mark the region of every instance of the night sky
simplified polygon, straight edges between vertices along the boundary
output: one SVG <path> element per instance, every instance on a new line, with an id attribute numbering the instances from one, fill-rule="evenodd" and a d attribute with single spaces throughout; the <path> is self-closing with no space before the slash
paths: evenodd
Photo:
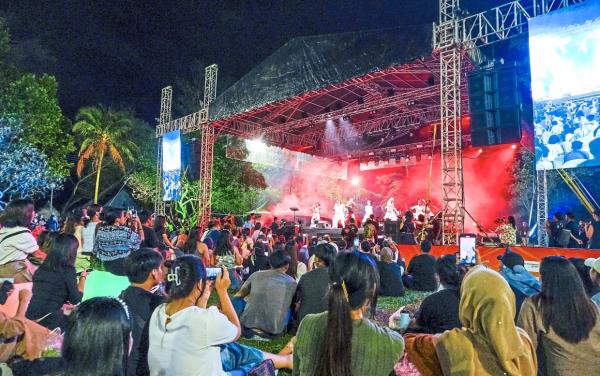
<path id="1" fill-rule="evenodd" d="M 132 107 L 145 120 L 152 123 L 158 115 L 160 90 L 164 86 L 176 84 L 177 80 L 191 80 L 198 68 L 215 62 L 220 65 L 218 93 L 240 78 L 291 38 L 298 36 L 394 27 L 434 22 L 438 18 L 437 0 L 323 1 L 201 1 L 107 0 L 101 1 L 67 0 L 42 1 L 38 0 L 5 0 L 0 2 L 0 10 L 7 19 L 15 46 L 12 62 L 28 71 L 56 74 L 59 84 L 59 98 L 65 114 L 72 118 L 80 107 L 100 103 Z M 473 11 L 505 1 L 463 1 L 463 7 Z"/>

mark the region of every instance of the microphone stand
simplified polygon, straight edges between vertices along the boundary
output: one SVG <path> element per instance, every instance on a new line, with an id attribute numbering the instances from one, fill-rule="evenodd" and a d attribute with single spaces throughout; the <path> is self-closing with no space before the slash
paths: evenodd
<path id="1" fill-rule="evenodd" d="M 468 215 L 471 220 L 476 224 L 478 229 L 482 231 L 487 238 L 493 241 L 494 245 L 498 247 L 500 247 L 503 245 L 500 243 L 498 243 L 487 233 L 485 228 L 481 225 L 478 222 L 467 210 L 464 206 L 463 208 L 462 208 L 467 215 Z"/>

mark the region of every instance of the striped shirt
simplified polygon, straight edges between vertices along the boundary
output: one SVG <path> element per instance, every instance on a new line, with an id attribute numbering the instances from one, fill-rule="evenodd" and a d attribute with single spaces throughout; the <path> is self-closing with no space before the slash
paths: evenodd
<path id="1" fill-rule="evenodd" d="M 127 257 L 131 251 L 139 249 L 141 242 L 139 235 L 134 232 L 130 228 L 122 226 L 103 226 L 98 227 L 93 247 L 93 253 L 101 262 L 111 261 Z"/>

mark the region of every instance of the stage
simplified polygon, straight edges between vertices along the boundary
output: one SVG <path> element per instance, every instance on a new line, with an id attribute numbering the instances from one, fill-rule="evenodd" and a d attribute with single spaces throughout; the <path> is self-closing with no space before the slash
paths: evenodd
<path id="1" fill-rule="evenodd" d="M 526 263 L 526 268 L 532 273 L 537 275 L 539 271 L 539 264 L 544 257 L 549 256 L 564 256 L 568 258 L 574 257 L 586 259 L 600 257 L 600 250 L 576 249 L 558 248 L 538 247 L 510 246 L 511 250 L 520 254 L 524 259 Z M 500 268 L 500 262 L 497 257 L 505 252 L 505 248 L 499 247 L 478 246 L 477 248 L 484 264 L 496 270 Z M 418 245 L 402 245 L 398 245 L 401 255 L 405 260 L 407 265 L 413 257 L 419 254 L 420 250 Z M 445 254 L 452 254 L 458 252 L 458 246 L 433 246 L 430 254 L 437 258 Z"/>

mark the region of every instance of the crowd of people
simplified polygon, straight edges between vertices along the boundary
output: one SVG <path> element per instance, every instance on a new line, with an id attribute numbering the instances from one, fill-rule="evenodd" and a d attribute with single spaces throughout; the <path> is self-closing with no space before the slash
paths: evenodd
<path id="1" fill-rule="evenodd" d="M 600 122 L 600 110 L 598 96 L 595 96 L 558 102 L 547 102 L 536 104 L 534 124 L 535 130 L 536 164 L 537 169 L 551 169 L 575 167 L 596 166 L 600 164 Z"/>
<path id="2" fill-rule="evenodd" d="M 290 369 L 294 375 L 399 375 L 419 373 L 423 375 L 536 375 L 595 374 L 600 368 L 600 258 L 587 260 L 546 257 L 540 267 L 541 282 L 526 269 L 523 256 L 509 249 L 499 257 L 502 266 L 496 271 L 484 266 L 478 256 L 476 265 L 463 265 L 454 253 L 434 258 L 430 240 L 420 242 L 421 253 L 407 262 L 392 238 L 377 236 L 376 231 L 359 234 L 352 228 L 336 241 L 327 237 L 308 239 L 294 227 L 283 228 L 277 220 L 267 227 L 257 218 L 248 217 L 242 225 L 234 216 L 213 219 L 206 229 L 193 228 L 189 232 L 169 233 L 168 218 L 145 211 L 134 213 L 121 209 L 92 207 L 69 217 L 57 232 L 32 232 L 30 227 L 35 214 L 32 201 L 16 199 L 0 216 L 0 277 L 6 279 L 0 290 L 0 304 L 17 288 L 19 303 L 15 317 L 0 313 L 1 362 L 6 362 L 14 374 L 56 375 L 225 375 L 272 374 L 274 369 Z M 428 292 L 418 308 L 399 307 L 386 327 L 374 321 L 379 296 L 402 296 L 407 289 Z M 240 338 L 268 341 L 288 333 L 293 337 L 277 354 L 239 343 Z M 52 347 L 60 349 L 56 355 L 46 353 Z"/>

